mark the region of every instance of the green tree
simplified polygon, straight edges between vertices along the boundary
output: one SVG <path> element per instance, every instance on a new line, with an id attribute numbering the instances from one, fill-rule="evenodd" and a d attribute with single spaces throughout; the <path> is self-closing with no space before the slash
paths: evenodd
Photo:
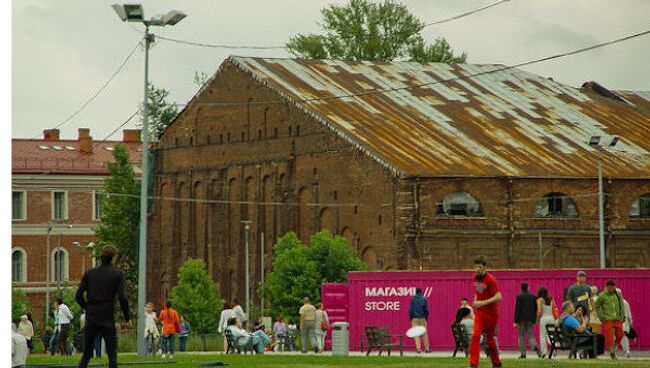
<path id="1" fill-rule="evenodd" d="M 12 322 L 17 324 L 20 320 L 21 316 L 31 311 L 31 303 L 28 298 L 26 294 L 23 290 L 16 288 L 12 288 Z"/>
<path id="2" fill-rule="evenodd" d="M 216 331 L 224 302 L 220 295 L 219 286 L 211 278 L 206 271 L 205 266 L 205 262 L 201 259 L 195 259 L 189 258 L 180 269 L 178 273 L 179 281 L 177 285 L 172 288 L 172 297 L 176 308 L 181 314 L 185 314 L 189 323 L 191 324 L 193 332 L 201 334 L 203 345 L 203 350 L 206 351 L 206 347 L 205 334 Z"/>
<path id="3" fill-rule="evenodd" d="M 170 92 L 163 88 L 158 88 L 150 82 L 149 86 L 148 97 L 148 113 L 149 131 L 153 139 L 158 140 L 166 128 L 178 114 L 178 110 L 175 104 L 167 101 Z M 195 81 L 197 77 L 195 73 Z"/>
<path id="4" fill-rule="evenodd" d="M 262 290 L 271 298 L 271 312 L 276 315 L 296 316 L 305 296 L 314 302 L 320 302 L 320 291 L 321 283 L 328 282 L 345 282 L 349 271 L 361 270 L 365 269 L 365 265 L 359 258 L 355 251 L 349 247 L 345 238 L 339 236 L 333 237 L 329 230 L 324 230 L 311 236 L 309 246 L 305 246 L 292 231 L 279 238 L 274 247 L 273 271 L 269 274 L 268 281 Z"/>
<path id="5" fill-rule="evenodd" d="M 406 6 L 391 0 L 386 0 L 382 3 L 373 3 L 369 0 L 351 0 L 346 6 L 331 5 L 321 10 L 323 18 L 322 27 L 326 34 L 299 34 L 291 38 L 285 46 L 293 56 L 304 58 L 381 61 L 406 60 L 426 62 L 464 63 L 466 59 L 466 53 L 455 56 L 445 38 L 437 38 L 432 45 L 427 45 L 420 33 L 426 25 L 407 10 Z"/>
<path id="6" fill-rule="evenodd" d="M 99 255 L 103 247 L 108 244 L 114 245 L 118 251 L 115 266 L 122 269 L 125 274 L 125 290 L 133 312 L 136 305 L 135 301 L 137 284 L 140 207 L 139 201 L 140 189 L 140 181 L 136 180 L 133 167 L 128 150 L 122 145 L 117 144 L 114 149 L 114 162 L 108 164 L 110 175 L 104 182 L 103 193 L 101 204 L 101 223 L 96 230 L 99 241 L 95 242 L 95 256 Z"/>

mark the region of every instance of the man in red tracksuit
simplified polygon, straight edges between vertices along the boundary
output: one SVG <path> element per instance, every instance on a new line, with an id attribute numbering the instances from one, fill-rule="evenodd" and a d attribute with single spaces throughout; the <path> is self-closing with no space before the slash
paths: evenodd
<path id="1" fill-rule="evenodd" d="M 485 332 L 489 354 L 493 367 L 502 367 L 496 343 L 494 337 L 498 319 L 498 301 L 502 299 L 494 276 L 486 272 L 487 258 L 482 255 L 478 255 L 474 260 L 474 266 L 476 273 L 471 280 L 476 292 L 474 300 L 474 308 L 476 309 L 473 333 L 470 346 L 470 367 L 479 367 L 480 343 L 481 335 Z"/>

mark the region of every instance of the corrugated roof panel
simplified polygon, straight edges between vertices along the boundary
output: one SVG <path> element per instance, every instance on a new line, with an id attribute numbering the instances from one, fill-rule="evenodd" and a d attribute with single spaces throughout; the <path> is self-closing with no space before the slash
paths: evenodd
<path id="1" fill-rule="evenodd" d="M 267 59 L 232 57 L 228 61 L 253 75 L 288 98 L 296 101 L 301 108 L 335 130 L 349 141 L 357 144 L 378 161 L 407 175 L 435 176 L 441 175 L 535 176 L 558 177 L 594 177 L 595 151 L 586 143 L 591 135 L 611 136 L 618 135 L 621 139 L 615 148 L 603 154 L 604 175 L 637 178 L 650 176 L 650 92 L 619 92 L 630 104 L 610 99 L 517 69 L 500 70 L 502 65 L 453 65 L 436 63 L 386 62 L 362 62 L 325 60 Z M 336 99 L 331 96 L 363 94 Z M 388 89 L 400 89 L 381 93 L 367 93 Z M 315 97 L 328 98 L 315 101 L 303 101 Z"/>

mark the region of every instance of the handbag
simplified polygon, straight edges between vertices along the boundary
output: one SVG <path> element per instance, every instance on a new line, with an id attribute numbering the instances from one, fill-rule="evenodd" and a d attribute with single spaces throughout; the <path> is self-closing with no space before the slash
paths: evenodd
<path id="1" fill-rule="evenodd" d="M 552 314 L 554 319 L 557 320 L 560 316 L 561 314 L 554 301 L 551 302 L 552 308 Z"/>
<path id="2" fill-rule="evenodd" d="M 328 322 L 323 320 L 321 323 L 321 330 L 325 331 L 329 330 L 330 327 Z"/>
<path id="3" fill-rule="evenodd" d="M 174 320 L 174 325 L 175 331 L 177 334 L 182 332 L 180 331 L 182 331 L 179 319 L 177 313 L 175 313 Z"/>

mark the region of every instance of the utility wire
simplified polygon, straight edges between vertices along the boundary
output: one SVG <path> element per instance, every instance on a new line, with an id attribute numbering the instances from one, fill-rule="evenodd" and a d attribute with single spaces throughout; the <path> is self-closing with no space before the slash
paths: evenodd
<path id="1" fill-rule="evenodd" d="M 464 13 L 444 19 L 429 23 L 426 23 L 423 28 L 448 22 L 468 16 L 479 12 L 487 9 L 510 1 L 511 0 L 502 0 L 497 2 L 496 2 Z"/>
<path id="2" fill-rule="evenodd" d="M 50 129 L 55 129 L 60 127 L 68 122 L 73 118 L 81 112 L 109 85 L 116 76 L 121 72 L 128 61 L 133 55 L 137 49 L 139 45 L 143 42 L 140 40 L 130 52 L 118 68 L 104 84 L 100 87 L 98 91 L 91 96 L 81 107 L 72 114 L 65 119 L 60 123 L 56 125 Z M 39 137 L 40 133 L 30 138 L 33 139 Z"/>
<path id="3" fill-rule="evenodd" d="M 290 102 L 299 103 L 305 103 L 355 97 L 362 97 L 413 89 L 442 84 L 468 79 L 475 77 L 504 71 L 525 66 L 531 65 L 578 54 L 619 43 L 650 34 L 650 30 L 646 30 L 609 41 L 566 52 L 529 61 L 522 62 L 509 66 L 505 66 L 490 70 L 430 82 L 400 87 L 384 88 L 366 92 L 320 97 L 315 97 L 299 99 L 294 99 Z M 195 102 L 194 104 L 201 105 L 224 106 L 239 106 L 258 105 L 283 104 L 289 102 L 284 100 L 271 100 L 269 101 L 231 102 Z"/>

